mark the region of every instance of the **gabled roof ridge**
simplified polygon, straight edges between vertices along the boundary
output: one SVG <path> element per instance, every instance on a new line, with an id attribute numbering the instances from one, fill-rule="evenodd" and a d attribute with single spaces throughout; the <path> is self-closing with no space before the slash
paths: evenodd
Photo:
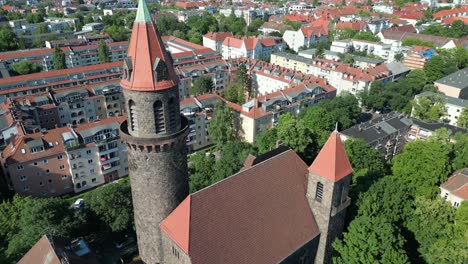
<path id="1" fill-rule="evenodd" d="M 204 188 L 197 191 L 191 194 L 190 195 L 190 196 L 194 196 L 202 191 L 210 188 L 216 185 L 218 185 L 240 174 L 246 172 L 244 171 L 249 170 L 258 166 L 260 166 L 259 165 L 271 160 L 273 158 L 275 158 L 283 155 L 290 152 L 294 152 L 297 155 L 292 149 L 289 149 L 289 150 L 282 152 L 265 160 L 258 163 L 252 166 L 245 170 L 241 170 L 232 175 L 217 182 Z"/>

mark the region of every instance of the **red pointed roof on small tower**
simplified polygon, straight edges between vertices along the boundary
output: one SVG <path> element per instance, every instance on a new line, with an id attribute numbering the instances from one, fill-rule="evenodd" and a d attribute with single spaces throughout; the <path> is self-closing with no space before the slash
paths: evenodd
<path id="1" fill-rule="evenodd" d="M 152 19 L 145 0 L 139 0 L 139 4 L 136 17 L 133 26 L 132 33 L 129 45 L 127 63 L 131 63 L 132 72 L 129 79 L 123 78 L 121 81 L 121 86 L 126 89 L 140 91 L 149 91 L 162 90 L 174 87 L 178 83 L 176 74 L 175 74 L 170 56 L 166 49 L 155 24 Z M 158 81 L 154 72 L 155 65 L 159 61 L 165 64 L 167 71 L 167 78 Z"/>
<path id="2" fill-rule="evenodd" d="M 309 168 L 309 171 L 328 179 L 334 182 L 338 181 L 352 173 L 352 168 L 341 140 L 338 132 L 335 130 L 324 145 L 318 155 L 315 159 L 312 164 Z"/>

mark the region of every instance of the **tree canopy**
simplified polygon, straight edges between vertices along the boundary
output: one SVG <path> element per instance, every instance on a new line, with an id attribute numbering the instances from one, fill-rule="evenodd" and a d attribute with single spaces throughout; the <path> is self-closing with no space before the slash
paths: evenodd
<path id="1" fill-rule="evenodd" d="M 16 63 L 12 65 L 12 71 L 13 75 L 20 75 L 34 73 L 39 72 L 42 70 L 42 66 L 37 64 L 32 63 L 28 61 L 24 60 Z"/>
<path id="2" fill-rule="evenodd" d="M 214 84 L 211 77 L 209 76 L 202 76 L 200 77 L 199 77 L 194 81 L 192 86 L 190 92 L 192 95 L 198 95 L 206 93 L 213 92 L 214 90 Z"/>
<path id="3" fill-rule="evenodd" d="M 65 54 L 59 46 L 55 46 L 53 54 L 53 59 L 54 69 L 56 70 L 65 69 L 66 67 Z"/>
<path id="4" fill-rule="evenodd" d="M 445 116 L 446 114 L 445 102 L 438 96 L 419 96 L 413 100 L 413 110 L 412 115 L 415 117 L 424 121 L 437 121 L 441 118 Z"/>
<path id="5" fill-rule="evenodd" d="M 239 138 L 240 128 L 240 122 L 238 114 L 233 111 L 228 105 L 221 103 L 215 104 L 215 112 L 213 117 L 208 125 L 208 131 L 210 136 L 220 149 L 224 144 L 233 141 Z"/>
<path id="6" fill-rule="evenodd" d="M 8 51 L 17 49 L 17 39 L 15 34 L 9 26 L 5 26 L 0 28 L 0 52 Z"/>
<path id="7" fill-rule="evenodd" d="M 98 47 L 98 53 L 99 63 L 105 63 L 110 62 L 110 58 L 109 49 L 105 41 L 103 40 L 102 39 Z"/>

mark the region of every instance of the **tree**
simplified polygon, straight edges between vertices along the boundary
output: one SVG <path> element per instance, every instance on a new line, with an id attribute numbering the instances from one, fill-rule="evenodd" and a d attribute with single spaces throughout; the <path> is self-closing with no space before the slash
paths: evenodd
<path id="1" fill-rule="evenodd" d="M 110 62 L 110 58 L 109 49 L 105 41 L 103 40 L 102 39 L 98 47 L 98 53 L 99 63 L 105 63 Z"/>
<path id="2" fill-rule="evenodd" d="M 415 38 L 406 38 L 406 39 L 402 41 L 402 45 L 405 46 L 416 46 L 414 45 L 429 47 L 435 48 L 435 46 L 433 42 L 425 41 Z"/>
<path id="3" fill-rule="evenodd" d="M 17 231 L 10 239 L 6 253 L 9 258 L 17 260 L 29 250 L 37 241 L 44 234 L 66 237 L 71 235 L 73 230 L 79 223 L 74 222 L 75 219 L 74 214 L 69 207 L 69 203 L 65 200 L 59 198 L 33 199 L 25 198 L 25 204 L 21 211 L 17 229 Z"/>
<path id="4" fill-rule="evenodd" d="M 338 126 L 339 130 L 347 129 L 357 123 L 357 119 L 361 116 L 361 110 L 359 106 L 359 102 L 355 96 L 351 94 L 347 93 L 341 93 L 341 95 L 330 100 L 323 100 L 319 102 L 316 106 L 324 109 L 330 113 L 334 121 L 334 122 L 338 122 Z"/>
<path id="5" fill-rule="evenodd" d="M 26 20 L 31 24 L 36 24 L 44 22 L 44 15 L 41 13 L 28 13 L 26 16 Z"/>
<path id="6" fill-rule="evenodd" d="M 251 150 L 251 146 L 249 143 L 238 140 L 233 141 L 229 142 L 222 147 L 220 155 L 222 157 L 216 162 L 214 171 L 215 171 L 212 181 L 214 183 L 226 178 L 236 173 L 241 169 L 246 158 Z"/>
<path id="7" fill-rule="evenodd" d="M 216 143 L 219 149 L 225 144 L 229 142 L 233 141 L 239 138 L 240 126 L 238 114 L 236 113 L 228 106 L 225 104 L 219 103 L 214 106 L 214 116 L 208 125 L 208 131 L 210 136 Z"/>
<path id="8" fill-rule="evenodd" d="M 235 79 L 234 77 L 234 82 L 242 86 L 243 90 L 243 92 L 247 92 L 253 95 L 252 86 L 252 81 L 248 73 L 246 65 L 242 63 L 242 64 L 239 65 L 237 69 Z"/>
<path id="9" fill-rule="evenodd" d="M 126 41 L 128 40 L 130 35 L 127 30 L 126 30 L 124 25 L 117 25 L 116 24 L 109 26 L 105 26 L 103 30 L 105 33 L 109 34 L 111 38 L 115 41 Z"/>
<path id="10" fill-rule="evenodd" d="M 377 42 L 380 41 L 379 37 L 376 36 L 369 32 L 359 32 L 353 36 L 353 39 L 364 40 L 373 42 Z"/>
<path id="11" fill-rule="evenodd" d="M 190 192 L 191 193 L 195 192 L 212 184 L 214 180 L 213 179 L 215 172 L 214 168 L 215 162 L 215 156 L 209 153 L 198 152 L 190 156 L 189 168 L 190 174 L 189 180 Z"/>
<path id="12" fill-rule="evenodd" d="M 38 25 L 37 30 L 37 34 L 44 34 L 49 33 L 49 29 L 47 25 L 44 23 L 42 23 Z"/>
<path id="13" fill-rule="evenodd" d="M 333 246 L 340 256 L 333 259 L 333 263 L 410 263 L 405 253 L 404 248 L 405 239 L 398 233 L 398 228 L 383 217 L 378 217 L 360 216 L 351 222 L 347 231 L 343 236 L 343 240 L 336 240 L 333 244 Z"/>
<path id="14" fill-rule="evenodd" d="M 432 58 L 425 64 L 424 69 L 425 72 L 427 76 L 429 82 L 433 82 L 447 75 L 456 71 L 457 71 L 457 68 L 454 62 L 455 61 L 449 60 L 447 56 L 443 56 L 439 55 Z"/>
<path id="15" fill-rule="evenodd" d="M 442 117 L 446 115 L 445 104 L 443 100 L 439 96 L 433 95 L 435 96 L 418 96 L 413 102 L 413 110 L 412 115 L 415 117 L 424 121 L 437 121 Z"/>
<path id="16" fill-rule="evenodd" d="M 258 153 L 261 154 L 265 153 L 275 148 L 278 140 L 277 129 L 274 127 L 272 128 L 264 131 L 257 135 L 256 139 L 255 140 L 255 145 L 258 149 Z"/>
<path id="17" fill-rule="evenodd" d="M 427 256 L 429 249 L 437 240 L 445 238 L 448 234 L 446 231 L 449 225 L 454 223 L 455 211 L 451 205 L 445 201 L 437 197 L 437 198 L 433 200 L 422 197 L 417 197 L 415 200 L 415 209 L 409 218 L 408 223 L 408 227 L 415 235 L 416 239 L 420 245 L 418 250 L 423 257 Z"/>
<path id="18" fill-rule="evenodd" d="M 468 107 L 465 107 L 460 114 L 460 116 L 458 118 L 457 124 L 458 126 L 463 128 L 468 129 Z"/>
<path id="19" fill-rule="evenodd" d="M 194 81 L 190 91 L 191 96 L 192 95 L 198 95 L 206 93 L 213 92 L 214 90 L 214 84 L 211 77 L 209 76 L 201 76 Z"/>
<path id="20" fill-rule="evenodd" d="M 343 142 L 348 157 L 353 169 L 353 177 L 351 189 L 352 199 L 356 199 L 358 193 L 365 191 L 376 181 L 387 173 L 387 169 L 384 162 L 383 154 L 379 152 L 375 149 L 370 147 L 367 142 L 361 139 L 350 139 Z"/>
<path id="21" fill-rule="evenodd" d="M 453 146 L 453 151 L 452 168 L 453 170 L 457 170 L 468 167 L 468 134 L 464 133 L 458 133 L 454 135 L 455 142 Z"/>
<path id="22" fill-rule="evenodd" d="M 62 49 L 58 46 L 55 46 L 53 54 L 53 58 L 54 68 L 56 70 L 65 69 L 66 67 L 65 54 Z"/>
<path id="23" fill-rule="evenodd" d="M 221 95 L 227 100 L 237 104 L 241 104 L 245 103 L 245 94 L 242 85 L 234 82 L 231 82 L 227 87 L 225 91 Z"/>
<path id="24" fill-rule="evenodd" d="M 12 70 L 14 75 L 20 75 L 34 73 L 39 72 L 42 70 L 42 66 L 32 63 L 28 61 L 24 60 L 17 63 L 14 63 L 12 66 Z"/>
<path id="25" fill-rule="evenodd" d="M 305 109 L 301 112 L 300 117 L 303 121 L 305 126 L 311 130 L 317 139 L 318 146 L 321 147 L 327 140 L 331 133 L 334 129 L 336 124 L 336 120 L 335 120 L 333 115 L 325 109 L 321 107 L 317 106 L 313 106 Z"/>
<path id="26" fill-rule="evenodd" d="M 110 184 L 97 189 L 92 192 L 89 192 L 84 196 L 86 208 L 93 212 L 102 223 L 105 228 L 114 232 L 118 232 L 133 229 L 133 211 L 130 185 L 126 182 L 122 183 Z"/>
<path id="27" fill-rule="evenodd" d="M 315 153 L 316 148 L 315 143 L 315 139 L 310 129 L 305 126 L 303 121 L 295 119 L 290 113 L 280 115 L 278 125 L 276 126 L 278 137 L 282 142 L 284 144 L 303 156 L 306 156 L 310 154 Z"/>
<path id="28" fill-rule="evenodd" d="M 394 59 L 399 62 L 401 62 L 403 60 L 404 56 L 402 52 L 397 52 L 399 53 L 395 54 Z"/>
<path id="29" fill-rule="evenodd" d="M 414 141 L 406 144 L 403 152 L 395 157 L 392 169 L 394 175 L 400 178 L 413 190 L 412 193 L 416 196 L 422 195 L 428 197 L 435 196 L 438 192 L 438 186 L 447 179 L 447 175 L 451 172 L 450 159 L 449 155 L 451 146 L 446 144 L 445 145 L 434 141 Z"/>
<path id="30" fill-rule="evenodd" d="M 15 34 L 12 29 L 8 26 L 5 26 L 0 28 L 0 52 L 8 51 L 17 49 L 17 39 Z"/>

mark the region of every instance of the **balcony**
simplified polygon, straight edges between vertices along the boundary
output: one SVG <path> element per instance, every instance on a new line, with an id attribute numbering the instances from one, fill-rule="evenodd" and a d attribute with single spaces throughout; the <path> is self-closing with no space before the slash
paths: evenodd
<path id="1" fill-rule="evenodd" d="M 351 198 L 347 197 L 346 196 L 346 200 L 339 205 L 335 207 L 336 206 L 333 206 L 331 211 L 331 215 L 334 216 L 340 212 L 345 209 L 349 206 L 351 202 Z"/>
<path id="2" fill-rule="evenodd" d="M 120 165 L 117 165 L 113 166 L 110 164 L 105 164 L 107 165 L 103 165 L 101 169 L 103 174 L 111 173 L 112 172 L 120 169 Z"/>
<path id="3" fill-rule="evenodd" d="M 100 161 L 103 166 L 107 164 L 111 163 L 115 161 L 119 161 L 120 159 L 119 155 L 114 157 L 102 157 L 101 156 Z"/>

